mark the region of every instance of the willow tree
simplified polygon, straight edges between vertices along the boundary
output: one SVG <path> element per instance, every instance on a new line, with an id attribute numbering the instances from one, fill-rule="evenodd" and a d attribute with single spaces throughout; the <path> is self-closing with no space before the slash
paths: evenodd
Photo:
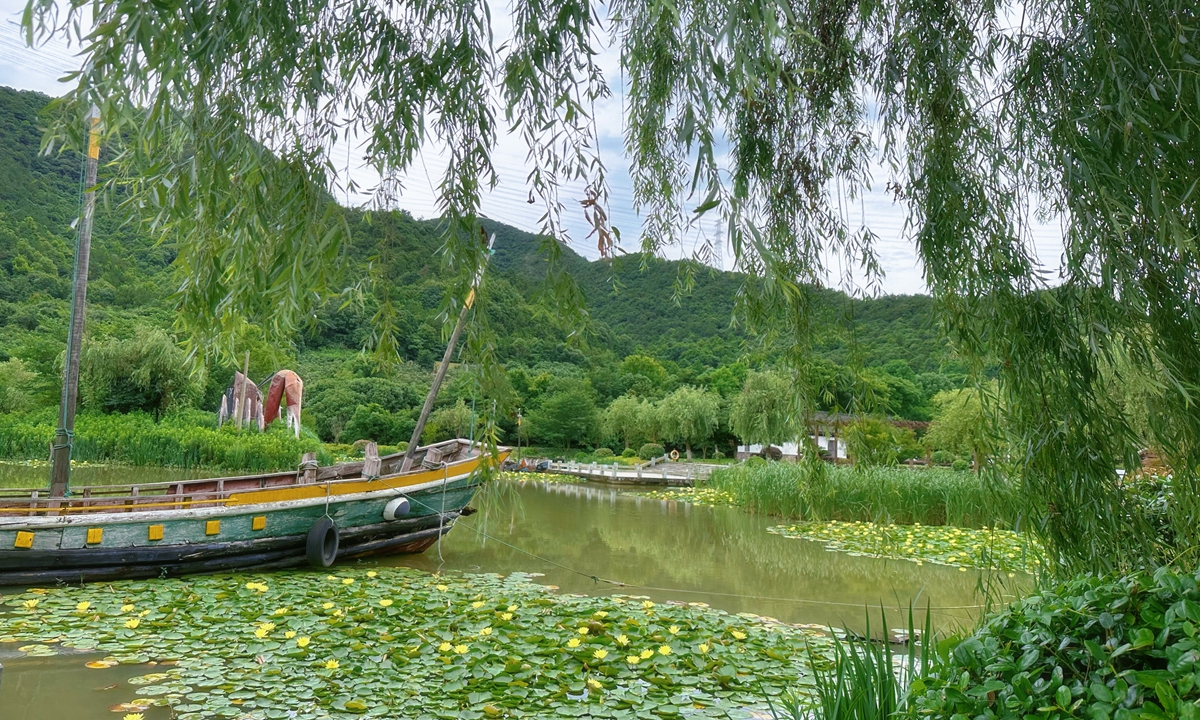
<path id="1" fill-rule="evenodd" d="M 1041 529 L 1068 569 L 1158 562 L 1180 549 L 1161 548 L 1116 487 L 1114 467 L 1135 463 L 1137 444 L 1123 412 L 1099 386 L 1118 347 L 1138 370 L 1157 378 L 1153 432 L 1175 470 L 1172 524 L 1190 548 L 1200 541 L 1200 418 L 1193 401 L 1200 386 L 1200 289 L 1197 271 L 1200 135 L 1200 11 L 1193 0 L 862 1 L 830 0 L 613 0 L 606 10 L 585 0 L 513 0 L 510 41 L 495 41 L 490 6 L 483 0 L 191 0 L 148 4 L 102 0 L 31 0 L 24 20 L 32 35 L 84 33 L 83 64 L 52 133 L 77 144 L 82 115 L 95 103 L 112 142 L 120 138 L 130 202 L 179 249 L 181 305 L 193 334 L 209 333 L 244 316 L 285 332 L 299 325 L 321 291 L 329 290 L 346 231 L 327 197 L 335 162 L 329 152 L 338 133 L 359 133 L 388 193 L 428 145 L 449 158 L 438 189 L 446 231 L 444 262 L 461 292 L 484 252 L 476 236 L 480 194 L 497 179 L 491 160 L 500 126 L 513 127 L 530 149 L 529 193 L 543 205 L 546 234 L 557 238 L 568 206 L 587 215 L 602 254 L 614 248 L 593 106 L 609 92 L 596 52 L 609 37 L 620 47 L 629 156 L 646 251 L 675 242 L 691 224 L 718 217 L 747 277 L 739 310 L 752 325 L 787 342 L 798 370 L 812 332 L 815 293 L 833 256 L 872 281 L 880 275 L 874 236 L 855 206 L 869 183 L 886 184 L 905 210 L 943 333 L 974 369 L 999 368 L 1002 428 Z M 1061 271 L 1048 278 L 1030 250 L 1031 226 L 1039 215 L 1061 218 L 1065 242 Z M 551 283 L 561 306 L 578 307 L 577 295 L 547 242 Z M 888 170 L 871 173 L 877 157 Z"/>

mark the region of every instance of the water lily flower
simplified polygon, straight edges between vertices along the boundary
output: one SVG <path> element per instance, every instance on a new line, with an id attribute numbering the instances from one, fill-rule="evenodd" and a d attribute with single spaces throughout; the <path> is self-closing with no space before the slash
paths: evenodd
<path id="1" fill-rule="evenodd" d="M 642 602 L 642 607 L 645 609 L 651 609 L 656 606 L 655 605 L 652 601 L 647 600 Z"/>
<path id="2" fill-rule="evenodd" d="M 593 652 L 593 657 L 598 660 L 602 660 L 606 658 L 609 652 L 603 649 L 599 649 Z"/>
<path id="3" fill-rule="evenodd" d="M 618 644 L 623 647 L 628 645 L 629 641 L 628 637 L 624 634 L 619 634 L 615 639 Z"/>
<path id="4" fill-rule="evenodd" d="M 641 651 L 640 656 L 643 659 L 648 659 L 652 657 L 654 653 L 651 649 L 648 649 Z"/>
<path id="5" fill-rule="evenodd" d="M 479 632 L 479 635 L 483 636 L 487 636 L 492 634 L 492 629 L 490 626 L 482 628 Z"/>
<path id="6" fill-rule="evenodd" d="M 663 645 L 658 648 L 658 653 L 665 656 L 671 654 L 672 650 L 669 645 Z"/>
<path id="7" fill-rule="evenodd" d="M 333 608 L 334 607 L 334 603 L 330 602 L 326 602 L 322 605 L 323 609 L 324 609 L 328 610 Z"/>
<path id="8" fill-rule="evenodd" d="M 130 611 L 134 610 L 135 606 L 131 604 L 126 604 L 121 606 L 120 610 L 124 613 L 130 612 Z"/>
<path id="9" fill-rule="evenodd" d="M 583 627 L 579 627 L 577 631 L 581 635 L 588 635 L 590 631 L 588 627 L 586 626 L 581 626 Z"/>
<path id="10" fill-rule="evenodd" d="M 443 584 L 440 584 L 435 587 L 439 591 L 444 592 L 448 590 L 447 586 Z"/>
<path id="11" fill-rule="evenodd" d="M 285 639 L 291 639 L 295 637 L 297 632 L 293 631 L 286 631 L 284 634 Z"/>
<path id="12" fill-rule="evenodd" d="M 267 635 L 269 631 L 262 627 L 258 627 L 254 632 L 255 637 L 259 639 L 264 639 Z"/>
<path id="13" fill-rule="evenodd" d="M 681 629 L 677 626 L 673 625 L 667 630 L 671 633 L 669 634 L 675 635 L 679 633 Z"/>
<path id="14" fill-rule="evenodd" d="M 335 659 L 332 659 L 327 661 L 324 665 L 325 669 L 337 669 L 339 666 L 339 661 Z"/>
<path id="15" fill-rule="evenodd" d="M 296 639 L 296 645 L 301 648 L 307 647 L 310 642 L 310 638 L 307 636 L 302 636 Z"/>
<path id="16" fill-rule="evenodd" d="M 737 630 L 731 630 L 731 634 L 735 639 L 739 640 L 743 640 L 746 638 L 746 634 L 744 632 Z"/>
<path id="17" fill-rule="evenodd" d="M 24 608 L 29 609 L 33 609 L 38 605 L 39 601 L 38 599 L 31 599 L 29 600 L 25 600 L 22 604 Z"/>
<path id="18" fill-rule="evenodd" d="M 135 629 L 139 626 L 140 622 L 139 618 L 133 618 L 126 620 L 124 624 L 126 628 Z"/>
<path id="19" fill-rule="evenodd" d="M 453 649 L 456 654 L 464 654 L 468 652 L 469 646 L 465 644 L 459 644 L 455 645 Z"/>
<path id="20" fill-rule="evenodd" d="M 515 612 L 518 608 L 518 606 L 514 604 L 515 605 L 510 605 L 507 607 L 507 611 L 511 613 L 511 612 Z"/>
<path id="21" fill-rule="evenodd" d="M 707 654 L 711 649 L 710 645 L 706 643 L 703 643 L 698 646 L 698 649 L 701 654 Z"/>
<path id="22" fill-rule="evenodd" d="M 637 665 L 641 658 L 639 655 L 630 655 L 625 658 L 626 662 L 632 665 Z"/>
<path id="23" fill-rule="evenodd" d="M 593 678 L 588 678 L 587 684 L 591 689 L 595 690 L 599 690 L 603 688 L 603 685 L 597 680 Z"/>
<path id="24" fill-rule="evenodd" d="M 580 646 L 581 642 L 578 638 L 572 637 L 567 643 L 568 647 L 572 648 L 576 648 Z"/>
<path id="25" fill-rule="evenodd" d="M 501 615 L 501 616 L 504 621 L 511 621 L 513 618 L 513 614 L 510 612 L 506 612 Z"/>
<path id="26" fill-rule="evenodd" d="M 471 603 L 471 607 L 475 609 L 477 609 L 483 606 L 485 602 L 481 601 L 476 601 Z"/>
<path id="27" fill-rule="evenodd" d="M 368 578 L 373 578 L 375 577 L 379 574 L 375 571 L 369 571 L 366 573 Z"/>
<path id="28" fill-rule="evenodd" d="M 327 575 L 326 579 L 330 581 L 335 581 L 339 579 L 335 575 L 331 575 Z"/>
<path id="29" fill-rule="evenodd" d="M 438 647 L 439 652 L 450 652 L 453 647 L 450 642 L 442 642 Z"/>
<path id="30" fill-rule="evenodd" d="M 608 616 L 608 612 L 601 610 L 594 612 L 594 616 L 602 619 Z"/>
<path id="31" fill-rule="evenodd" d="M 345 585 L 350 585 L 354 583 L 355 582 L 354 578 L 343 578 L 342 580 L 342 584 Z"/>
<path id="32" fill-rule="evenodd" d="M 82 601 L 84 602 L 79 602 L 76 606 L 76 611 L 80 613 L 86 612 L 90 607 L 91 603 L 87 601 Z"/>
<path id="33" fill-rule="evenodd" d="M 144 715 L 141 713 L 130 713 L 123 716 L 123 720 L 144 720 Z"/>
<path id="34" fill-rule="evenodd" d="M 379 601 L 380 606 L 384 607 L 388 607 L 392 605 L 394 601 L 391 599 L 383 599 Z"/>

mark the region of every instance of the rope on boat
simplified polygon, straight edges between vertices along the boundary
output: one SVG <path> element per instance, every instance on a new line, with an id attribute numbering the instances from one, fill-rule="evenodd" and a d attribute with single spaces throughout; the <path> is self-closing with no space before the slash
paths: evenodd
<path id="1" fill-rule="evenodd" d="M 599 584 L 605 584 L 617 587 L 671 593 L 699 594 L 704 595 L 756 600 L 842 607 L 863 608 L 863 603 L 845 602 L 766 596 L 651 586 L 627 583 L 602 577 L 584 572 L 551 559 L 544 557 L 495 537 L 483 530 L 472 525 L 467 526 L 481 536 L 506 547 L 545 563 L 589 579 Z M 936 606 L 928 607 L 930 611 L 982 609 L 989 606 L 982 604 L 972 605 Z M 439 515 L 445 515 L 435 508 L 410 496 L 410 500 Z M 894 608 L 903 609 L 903 606 L 895 605 Z M 440 556 L 440 535 L 439 537 L 439 560 Z"/>

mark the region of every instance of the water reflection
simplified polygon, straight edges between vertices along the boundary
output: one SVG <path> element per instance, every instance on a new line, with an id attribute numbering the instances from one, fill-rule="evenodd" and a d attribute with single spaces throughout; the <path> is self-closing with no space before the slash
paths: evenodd
<path id="1" fill-rule="evenodd" d="M 545 573 L 543 581 L 561 587 L 564 592 L 645 594 L 657 600 L 700 601 L 731 612 L 750 612 L 793 622 L 832 624 L 863 631 L 866 607 L 876 608 L 871 626 L 879 628 L 878 607 L 906 607 L 910 600 L 932 605 L 935 623 L 945 629 L 970 624 L 978 612 L 980 573 L 935 565 L 860 557 L 826 551 L 819 543 L 780 537 L 764 530 L 778 519 L 749 515 L 737 509 L 696 507 L 685 503 L 634 497 L 612 487 L 538 482 L 501 484 L 492 497 L 479 500 L 489 511 L 466 519 L 443 542 L 440 561 L 436 548 L 421 556 L 390 560 L 418 568 L 510 573 L 516 571 Z M 630 584 L 624 589 L 595 581 L 589 575 Z M 902 625 L 898 610 L 889 612 L 889 626 Z"/>
<path id="2" fill-rule="evenodd" d="M 0 718 L 7 720 L 109 720 L 122 717 L 130 710 L 114 711 L 109 707 L 137 699 L 137 687 L 126 682 L 131 678 L 152 672 L 153 668 L 142 665 L 117 666 L 102 670 L 89 670 L 83 665 L 92 656 L 71 655 L 57 657 L 14 659 L 7 657 L 0 659 L 4 667 L 0 681 Z M 146 720 L 166 720 L 171 713 L 165 708 L 150 707 L 140 711 Z"/>

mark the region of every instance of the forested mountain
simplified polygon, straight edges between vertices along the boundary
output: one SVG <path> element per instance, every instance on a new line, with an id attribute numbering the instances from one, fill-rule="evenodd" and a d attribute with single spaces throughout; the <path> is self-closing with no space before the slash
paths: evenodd
<path id="1" fill-rule="evenodd" d="M 706 385 L 726 396 L 737 391 L 747 369 L 772 365 L 771 350 L 756 347 L 732 321 L 739 276 L 700 267 L 690 292 L 676 298 L 680 263 L 628 254 L 610 262 L 585 260 L 567 246 L 562 258 L 585 296 L 591 322 L 579 342 L 568 342 L 567 331 L 546 319 L 535 304 L 546 266 L 536 235 L 489 221 L 498 241 L 487 284 L 489 320 L 499 335 L 498 356 L 510 372 L 513 409 L 537 410 L 543 397 L 572 392 L 600 409 L 626 391 L 658 396 L 684 384 Z M 367 214 L 345 210 L 353 235 L 344 278 L 348 284 L 365 276 L 367 260 L 376 262 L 403 331 L 398 352 L 404 364 L 384 372 L 358 352 L 368 341 L 380 297 L 369 292 L 361 304 L 329 303 L 319 311 L 314 327 L 283 345 L 261 339 L 251 342 L 253 375 L 257 380 L 285 362 L 306 376 L 306 422 L 328 440 L 370 435 L 385 442 L 402 439 L 443 347 L 438 309 L 445 293 L 440 264 L 438 222 L 418 220 L 404 212 Z M 55 404 L 69 307 L 75 220 L 80 200 L 80 159 L 73 155 L 41 155 L 38 113 L 49 97 L 0 87 L 0 385 L 0 412 Z M 184 381 L 144 380 L 155 373 L 133 371 L 153 361 L 166 374 L 184 366 L 168 338 L 173 323 L 174 251 L 140 234 L 114 201 L 99 206 L 93 242 L 82 398 L 86 410 L 162 412 L 182 403 L 212 409 L 233 368 L 215 366 Z M 853 360 L 884 388 L 907 382 L 908 399 L 892 402 L 891 413 L 920 417 L 926 414 L 930 393 L 956 383 L 954 367 L 933 326 L 931 300 L 923 296 L 894 296 L 849 302 L 842 293 L 825 292 L 828 319 L 815 345 L 832 378 Z M 451 382 L 439 404 L 449 413 L 458 401 L 469 403 L 469 382 Z M 142 380 L 124 380 L 111 368 L 124 364 Z M 851 332 L 835 319 L 851 308 L 854 319 Z"/>

